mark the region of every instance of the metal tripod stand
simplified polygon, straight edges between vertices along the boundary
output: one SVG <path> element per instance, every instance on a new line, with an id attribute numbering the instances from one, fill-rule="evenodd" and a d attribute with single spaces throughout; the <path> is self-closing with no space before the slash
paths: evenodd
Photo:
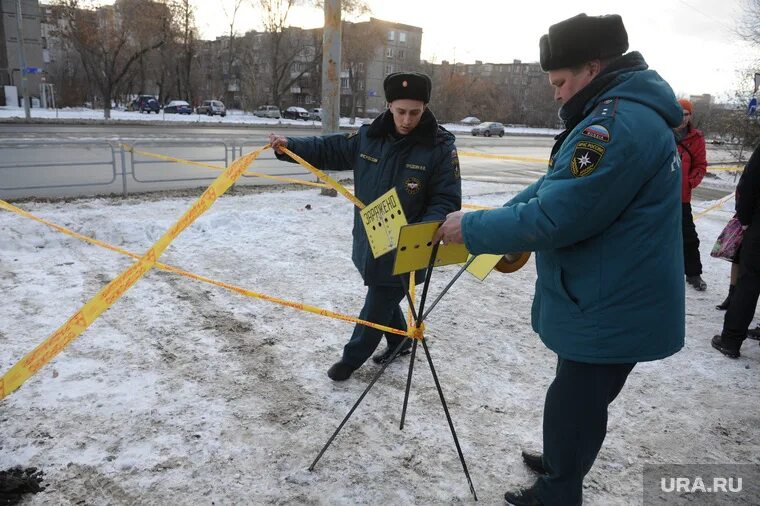
<path id="1" fill-rule="evenodd" d="M 413 343 L 400 424 L 399 428 L 403 430 L 418 342 L 421 342 L 437 389 L 465 476 L 468 482 L 471 493 L 477 502 L 477 497 L 458 439 L 430 353 L 424 337 L 421 335 L 415 338 L 407 337 L 407 339 L 413 339 Z M 454 283 L 467 268 L 475 257 L 470 259 L 460 270 L 444 289 L 425 313 L 424 308 L 430 281 L 438 249 L 438 244 L 433 245 L 420 300 L 419 311 L 416 311 L 409 289 L 407 280 L 405 275 L 400 275 L 412 315 L 415 321 L 415 327 L 419 330 L 430 312 Z M 308 469 L 313 471 L 317 463 L 375 383 L 383 373 L 388 365 L 396 358 L 407 340 L 403 340 L 394 350 L 390 359 L 383 364 L 340 424 L 319 453 Z"/>

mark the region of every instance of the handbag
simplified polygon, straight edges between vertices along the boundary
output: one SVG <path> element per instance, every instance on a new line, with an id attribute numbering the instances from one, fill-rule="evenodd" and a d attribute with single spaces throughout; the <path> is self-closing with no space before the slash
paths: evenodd
<path id="1" fill-rule="evenodd" d="M 743 234 L 742 226 L 738 219 L 734 216 L 729 221 L 719 235 L 714 245 L 710 254 L 712 257 L 724 259 L 730 261 L 734 261 L 741 245 Z"/>

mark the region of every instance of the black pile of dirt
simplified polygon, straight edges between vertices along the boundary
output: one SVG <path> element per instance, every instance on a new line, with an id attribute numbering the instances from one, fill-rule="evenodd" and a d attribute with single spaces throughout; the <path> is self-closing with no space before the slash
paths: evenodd
<path id="1" fill-rule="evenodd" d="M 20 502 L 24 494 L 37 493 L 45 489 L 41 485 L 43 478 L 43 472 L 33 467 L 23 469 L 19 466 L 5 470 L 0 470 L 0 505 L 12 505 Z"/>

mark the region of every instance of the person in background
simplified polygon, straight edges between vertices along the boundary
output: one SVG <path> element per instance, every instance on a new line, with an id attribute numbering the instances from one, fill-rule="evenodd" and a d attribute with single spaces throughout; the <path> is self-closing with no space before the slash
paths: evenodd
<path id="1" fill-rule="evenodd" d="M 737 186 L 737 196 L 736 205 L 737 217 L 744 229 L 740 251 L 739 272 L 733 295 L 726 311 L 721 334 L 714 336 L 711 341 L 713 347 L 730 358 L 739 358 L 741 345 L 747 336 L 749 326 L 754 316 L 760 292 L 760 145 L 757 145 L 747 164 Z"/>
<path id="2" fill-rule="evenodd" d="M 386 76 L 383 85 L 388 108 L 369 125 L 363 125 L 357 132 L 310 137 L 287 137 L 270 134 L 270 143 L 279 160 L 293 161 L 280 150 L 284 146 L 320 169 L 353 170 L 356 198 L 368 205 L 391 189 L 396 188 L 408 223 L 441 220 L 449 213 L 461 208 L 461 185 L 458 157 L 453 135 L 438 124 L 434 115 L 427 107 L 431 96 L 431 80 L 426 74 L 412 72 L 398 72 Z M 352 260 L 367 287 L 364 305 L 359 315 L 360 319 L 405 330 L 406 322 L 399 304 L 405 295 L 400 276 L 392 276 L 394 254 L 388 253 L 374 259 L 358 208 L 355 208 L 354 217 Z M 383 332 L 357 323 L 350 339 L 343 349 L 342 358 L 326 372 L 333 381 L 345 381 L 370 357 L 380 342 Z M 408 354 L 412 342 L 403 336 L 386 332 L 387 349 L 372 358 L 377 363 L 386 363 L 402 340 L 406 340 L 400 354 Z M 415 279 L 418 284 L 425 279 L 419 270 Z"/>
<path id="3" fill-rule="evenodd" d="M 555 377 L 546 394 L 543 417 L 543 454 L 523 451 L 523 462 L 539 476 L 530 488 L 505 493 L 507 503 L 520 506 L 582 504 L 583 478 L 589 472 L 606 437 L 608 411 L 637 362 L 665 359 L 683 348 L 685 329 L 685 292 L 679 187 L 681 183 L 680 160 L 672 130 L 682 123 L 682 111 L 670 86 L 648 66 L 639 52 L 628 52 L 628 37 L 620 15 L 592 17 L 582 14 L 553 25 L 540 40 L 540 61 L 550 80 L 566 129 L 556 138 L 546 174 L 496 210 L 451 213 L 433 238 L 446 244 L 463 242 L 472 255 L 536 251 L 537 280 L 531 315 L 533 330 L 558 357 Z"/>
<path id="4" fill-rule="evenodd" d="M 691 205 L 691 198 L 692 192 L 701 182 L 705 175 L 707 166 L 704 134 L 692 126 L 693 108 L 692 102 L 686 99 L 679 99 L 679 103 L 683 109 L 683 119 L 681 123 L 674 131 L 681 160 L 682 176 L 682 186 L 681 190 L 684 267 L 687 282 L 698 291 L 704 291 L 708 286 L 701 276 L 702 270 L 699 248 L 700 243 L 693 219 Z"/>

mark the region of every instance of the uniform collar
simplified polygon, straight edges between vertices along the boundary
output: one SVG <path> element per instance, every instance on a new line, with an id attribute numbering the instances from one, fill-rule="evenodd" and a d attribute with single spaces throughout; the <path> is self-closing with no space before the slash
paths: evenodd
<path id="1" fill-rule="evenodd" d="M 648 66 L 640 53 L 635 51 L 612 60 L 602 72 L 597 76 L 584 88 L 577 93 L 564 105 L 559 109 L 559 117 L 564 122 L 567 129 L 572 129 L 586 116 L 593 105 L 593 99 L 614 85 L 618 76 L 622 73 L 638 70 L 646 70 Z"/>

